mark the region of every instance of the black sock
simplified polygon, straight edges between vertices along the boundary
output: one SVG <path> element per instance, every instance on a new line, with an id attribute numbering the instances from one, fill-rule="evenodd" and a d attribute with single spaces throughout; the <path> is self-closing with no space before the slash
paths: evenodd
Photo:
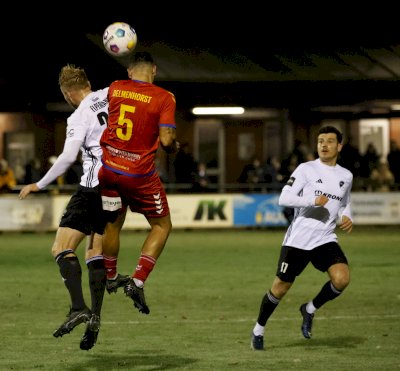
<path id="1" fill-rule="evenodd" d="M 332 285 L 330 281 L 327 281 L 321 290 L 313 300 L 313 305 L 314 303 L 315 308 L 319 308 L 328 301 L 332 300 L 339 296 L 339 295 L 343 292 L 338 290 Z"/>
<path id="2" fill-rule="evenodd" d="M 91 296 L 92 306 L 92 312 L 100 316 L 101 309 L 103 301 L 106 283 L 106 271 L 103 258 L 96 260 L 92 260 L 87 263 L 89 275 L 89 284 Z"/>
<path id="3" fill-rule="evenodd" d="M 77 257 L 70 257 L 58 256 L 56 259 L 62 277 L 65 285 L 69 292 L 71 300 L 71 305 L 73 310 L 77 310 L 82 309 L 86 306 L 83 295 L 82 288 L 82 274 L 81 267 L 79 261 Z"/>
<path id="4" fill-rule="evenodd" d="M 271 315 L 279 303 L 280 300 L 273 296 L 269 290 L 264 296 L 262 300 L 257 321 L 258 325 L 265 326 L 268 319 Z"/>

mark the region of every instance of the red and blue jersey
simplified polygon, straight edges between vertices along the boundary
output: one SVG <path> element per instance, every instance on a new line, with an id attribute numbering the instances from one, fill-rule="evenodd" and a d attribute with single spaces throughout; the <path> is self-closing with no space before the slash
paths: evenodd
<path id="1" fill-rule="evenodd" d="M 155 156 L 159 143 L 159 128 L 163 126 L 176 127 L 175 118 L 176 103 L 174 95 L 168 91 L 151 83 L 133 80 L 117 80 L 110 85 L 108 92 L 109 114 L 107 127 L 104 131 L 100 142 L 103 152 L 102 162 L 105 167 L 118 173 L 134 177 L 141 177 L 150 175 L 155 172 Z"/>

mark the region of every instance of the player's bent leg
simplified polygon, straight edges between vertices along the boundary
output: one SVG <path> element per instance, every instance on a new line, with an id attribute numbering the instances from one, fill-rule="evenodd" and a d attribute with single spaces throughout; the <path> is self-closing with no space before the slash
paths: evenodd
<path id="1" fill-rule="evenodd" d="M 112 221 L 108 222 L 105 228 L 102 240 L 103 254 L 107 272 L 107 276 L 106 289 L 109 294 L 116 293 L 119 287 L 124 287 L 129 282 L 130 276 L 117 273 L 117 263 L 120 245 L 120 232 L 123 226 L 125 220 L 127 209 L 122 207 L 116 214 L 112 215 Z"/>
<path id="2" fill-rule="evenodd" d="M 163 217 L 157 218 L 147 218 L 148 221 L 151 227 L 151 229 L 141 250 L 142 254 L 152 256 L 155 260 L 160 256 L 163 250 L 168 238 L 172 228 L 172 223 L 169 215 Z"/>
<path id="3" fill-rule="evenodd" d="M 274 297 L 280 300 L 284 297 L 289 290 L 293 284 L 293 282 L 286 282 L 276 276 L 274 279 L 273 283 L 272 283 L 270 291 Z"/>
<path id="4" fill-rule="evenodd" d="M 71 250 L 75 251 L 81 242 L 86 236 L 85 234 L 77 230 L 71 228 L 65 227 L 59 227 L 56 233 L 55 240 L 52 247 L 52 254 L 54 258 L 61 253 L 66 250 Z"/>
<path id="5" fill-rule="evenodd" d="M 66 227 L 59 227 L 57 231 L 55 240 L 52 247 L 52 253 L 59 267 L 64 283 L 70 294 L 71 300 L 71 307 L 66 319 L 56 331 L 54 331 L 53 336 L 60 337 L 71 332 L 77 326 L 82 323 L 87 321 L 90 310 L 85 304 L 82 291 L 81 282 L 81 268 L 78 259 L 75 254 L 75 251 L 85 236 L 82 232 Z"/>
<path id="6" fill-rule="evenodd" d="M 347 287 L 350 282 L 350 272 L 349 267 L 347 264 L 343 263 L 332 264 L 328 269 L 328 274 L 332 284 L 337 290 L 342 291 Z"/>
<path id="7" fill-rule="evenodd" d="M 117 258 L 119 253 L 120 243 L 120 232 L 123 226 L 125 220 L 127 209 L 123 208 L 117 213 L 114 220 L 110 221 L 106 224 L 102 240 L 103 254 L 107 256 Z"/>
<path id="8" fill-rule="evenodd" d="M 264 339 L 263 335 L 265 326 L 269 318 L 272 314 L 278 305 L 280 300 L 287 292 L 290 288 L 294 282 L 288 282 L 282 281 L 277 275 L 272 284 L 271 288 L 264 296 L 261 303 L 257 320 L 256 324 L 253 329 L 251 333 L 251 339 L 250 343 L 251 349 L 256 350 L 264 350 Z"/>
<path id="9" fill-rule="evenodd" d="M 85 255 L 85 259 L 88 260 L 96 256 L 101 256 L 103 255 L 102 242 L 102 235 L 97 233 L 92 233 L 92 234 L 87 240 Z"/>
<path id="10" fill-rule="evenodd" d="M 300 311 L 303 318 L 301 329 L 302 334 L 306 339 L 310 339 L 312 335 L 312 328 L 314 315 L 313 311 L 320 308 L 329 301 L 337 298 L 347 286 L 349 284 L 350 278 L 349 269 L 347 263 L 336 263 L 329 267 L 328 273 L 330 280 L 325 283 L 319 292 L 309 304 L 305 303 L 300 306 Z M 309 305 L 309 310 L 306 309 Z"/>
<path id="11" fill-rule="evenodd" d="M 147 314 L 151 311 L 150 310 L 146 302 L 143 289 L 144 283 L 155 266 L 157 259 L 161 254 L 165 245 L 172 227 L 170 216 L 169 215 L 159 218 L 149 218 L 147 219 L 151 227 L 151 229 L 141 249 L 141 256 L 133 276 L 124 288 L 125 294 L 132 299 L 135 307 L 139 309 L 140 312 Z"/>

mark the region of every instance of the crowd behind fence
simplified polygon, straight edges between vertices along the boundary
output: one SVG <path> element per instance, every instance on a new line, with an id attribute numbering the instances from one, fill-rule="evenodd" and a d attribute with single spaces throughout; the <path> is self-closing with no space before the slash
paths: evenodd
<path id="1" fill-rule="evenodd" d="M 315 153 L 301 143 L 297 143 L 293 151 L 282 160 L 276 156 L 271 156 L 264 161 L 256 157 L 252 158 L 242 169 L 236 180 L 227 182 L 223 181 L 209 171 L 207 162 L 195 161 L 193 156 L 183 150 L 178 153 L 172 163 L 172 169 L 165 169 L 161 163 L 157 162 L 158 171 L 168 193 L 240 193 L 279 193 L 282 188 L 292 173 L 300 163 L 316 159 Z M 365 153 L 361 154 L 356 146 L 349 141 L 341 151 L 338 163 L 351 171 L 354 177 L 353 184 L 353 191 L 360 192 L 387 192 L 400 190 L 400 149 L 395 141 L 391 141 L 389 154 L 384 158 L 377 153 L 376 149 L 372 143 L 368 145 Z M 43 166 L 37 158 L 32 160 L 21 169 L 11 169 L 5 159 L 0 159 L 0 193 L 5 193 L 19 191 L 23 185 L 37 182 L 55 161 L 56 157 L 52 155 Z M 81 163 L 77 160 L 68 170 L 64 176 L 59 178 L 45 190 L 55 193 L 69 193 L 74 190 L 79 182 L 82 171 Z"/>

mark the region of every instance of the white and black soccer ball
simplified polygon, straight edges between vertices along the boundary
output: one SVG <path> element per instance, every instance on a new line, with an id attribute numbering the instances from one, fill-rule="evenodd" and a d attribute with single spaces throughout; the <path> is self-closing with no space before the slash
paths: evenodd
<path id="1" fill-rule="evenodd" d="M 114 22 L 108 26 L 105 30 L 103 34 L 103 44 L 106 50 L 110 55 L 118 57 L 123 57 L 128 55 L 133 52 L 137 44 L 137 35 L 135 29 L 127 23 L 123 22 Z"/>

